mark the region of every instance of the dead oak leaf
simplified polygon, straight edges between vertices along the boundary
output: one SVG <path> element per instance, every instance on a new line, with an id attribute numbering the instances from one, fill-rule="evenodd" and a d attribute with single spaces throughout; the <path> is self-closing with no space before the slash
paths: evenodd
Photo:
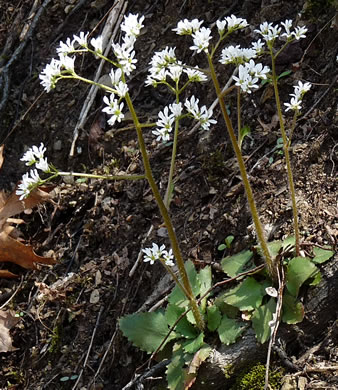
<path id="1" fill-rule="evenodd" d="M 0 310 L 0 353 L 3 352 L 8 352 L 13 351 L 19 349 L 12 346 L 12 339 L 10 335 L 10 329 L 18 323 L 19 319 L 20 318 L 14 317 L 10 311 L 6 311 Z"/>
<path id="2" fill-rule="evenodd" d="M 19 241 L 19 231 L 10 224 L 13 223 L 21 223 L 21 220 L 11 218 L 11 217 L 35 206 L 50 198 L 49 192 L 50 188 L 41 188 L 41 187 L 31 192 L 31 193 L 27 199 L 20 200 L 20 199 L 15 190 L 8 196 L 4 193 L 0 191 L 0 262 L 10 262 L 15 263 L 26 269 L 36 269 L 36 264 L 41 263 L 51 265 L 57 262 L 52 258 L 43 257 L 36 255 L 31 247 L 25 245 Z M 15 275 L 6 270 L 0 271 L 0 277 L 15 277 Z M 3 144 L 0 148 L 0 169 L 3 162 Z"/>
<path id="3" fill-rule="evenodd" d="M 36 269 L 36 263 L 41 263 L 51 265 L 57 262 L 52 258 L 48 258 L 39 256 L 35 254 L 30 246 L 27 246 L 18 241 L 14 239 L 4 232 L 0 232 L 0 262 L 10 262 L 15 263 L 26 269 Z"/>

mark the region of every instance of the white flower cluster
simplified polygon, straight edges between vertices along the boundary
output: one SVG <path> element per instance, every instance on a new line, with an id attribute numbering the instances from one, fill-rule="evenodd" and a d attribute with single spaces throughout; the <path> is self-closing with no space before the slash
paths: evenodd
<path id="1" fill-rule="evenodd" d="M 160 247 L 155 243 L 154 242 L 152 248 L 141 249 L 145 254 L 143 262 L 149 262 L 152 266 L 155 262 L 157 260 L 163 261 L 166 265 L 170 267 L 174 266 L 174 262 L 173 261 L 174 257 L 171 249 L 168 251 L 165 250 L 165 244 Z"/>
<path id="2" fill-rule="evenodd" d="M 44 89 L 48 92 L 55 87 L 57 81 L 61 78 L 63 74 L 70 74 L 75 75 L 74 67 L 75 57 L 69 57 L 70 54 L 90 51 L 97 55 L 102 55 L 103 51 L 103 37 L 99 36 L 90 40 L 90 43 L 94 50 L 89 49 L 88 38 L 89 33 L 80 32 L 79 36 L 73 34 L 73 39 L 67 38 L 65 42 L 60 41 L 59 47 L 56 50 L 59 55 L 59 59 L 52 59 L 51 63 L 47 64 L 39 76 Z M 123 37 L 123 44 L 112 44 L 113 51 L 117 58 L 118 64 L 126 75 L 129 75 L 135 68 L 136 59 L 135 58 L 134 44 L 140 32 L 144 18 L 144 15 L 138 19 L 138 15 L 130 14 L 124 17 L 124 21 L 121 25 L 121 30 L 125 33 Z"/>
<path id="3" fill-rule="evenodd" d="M 238 77 L 233 75 L 233 79 L 236 81 L 235 85 L 240 87 L 243 92 L 251 93 L 253 89 L 257 89 L 258 87 L 257 83 L 259 79 L 267 79 L 267 74 L 270 70 L 268 66 L 264 66 L 260 63 L 256 63 L 252 60 L 251 60 L 243 65 L 239 65 Z"/>
<path id="4" fill-rule="evenodd" d="M 194 95 L 189 99 L 191 100 L 187 99 L 186 100 L 184 104 L 188 112 L 192 117 L 200 122 L 201 126 L 204 130 L 209 130 L 211 124 L 214 124 L 218 122 L 214 119 L 210 119 L 213 113 L 212 109 L 207 110 L 209 109 L 204 105 L 201 107 L 198 106 L 199 100 L 200 99 L 196 99 Z"/>
<path id="5" fill-rule="evenodd" d="M 42 85 L 48 94 L 51 89 L 55 88 L 56 83 L 62 75 L 63 70 L 67 73 L 74 74 L 74 67 L 75 57 L 71 57 L 60 54 L 59 59 L 52 59 L 51 63 L 46 65 L 46 66 L 43 70 L 39 76 Z"/>
<path id="6" fill-rule="evenodd" d="M 174 103 L 170 105 L 165 107 L 164 110 L 159 112 L 158 117 L 159 118 L 156 123 L 157 129 L 152 131 L 153 134 L 157 136 L 156 140 L 158 141 L 162 140 L 163 141 L 168 141 L 170 137 L 170 133 L 172 130 L 172 126 L 174 123 L 176 118 L 180 116 L 182 112 L 182 103 Z M 169 112 L 170 109 L 170 114 Z"/>
<path id="7" fill-rule="evenodd" d="M 16 194 L 20 196 L 19 200 L 21 200 L 29 196 L 30 192 L 40 184 L 41 184 L 41 179 L 38 173 L 37 169 L 41 170 L 44 172 L 49 172 L 50 170 L 47 160 L 44 156 L 46 149 L 42 142 L 40 147 L 34 146 L 25 152 L 24 156 L 19 160 L 26 162 L 26 166 L 31 166 L 35 164 L 36 169 L 31 169 L 30 172 L 23 175 L 22 180 L 17 189 Z"/>
<path id="8" fill-rule="evenodd" d="M 303 84 L 300 80 L 299 80 L 298 85 L 294 86 L 294 94 L 290 94 L 291 98 L 290 103 L 284 103 L 284 104 L 287 108 L 286 107 L 286 111 L 291 110 L 295 111 L 299 111 L 301 108 L 302 99 L 305 93 L 309 91 L 311 87 L 311 83 L 307 82 Z"/>
<path id="9" fill-rule="evenodd" d="M 39 147 L 35 146 L 35 145 L 31 147 L 33 148 L 28 149 L 20 160 L 26 162 L 26 166 L 31 166 L 35 164 L 36 168 L 41 170 L 44 172 L 49 172 L 49 166 L 47 160 L 48 159 L 44 157 L 44 154 L 46 150 L 43 143 L 41 143 Z"/>
<path id="10" fill-rule="evenodd" d="M 193 39 L 193 45 L 189 48 L 198 53 L 202 52 L 208 53 L 209 42 L 212 38 L 211 33 L 211 29 L 207 28 L 201 26 L 203 22 L 196 19 L 190 21 L 186 19 L 178 22 L 177 27 L 173 29 L 179 35 L 191 35 Z M 222 20 L 218 20 L 216 23 L 220 37 L 223 38 L 226 27 L 228 34 L 236 30 L 244 28 L 248 26 L 247 20 L 241 18 L 237 18 L 234 14 Z"/>
<path id="11" fill-rule="evenodd" d="M 160 52 L 155 52 L 150 62 L 149 74 L 147 77 L 145 84 L 147 86 L 151 85 L 155 87 L 160 84 L 165 84 L 167 79 L 170 79 L 176 83 L 178 83 L 182 74 L 184 73 L 187 75 L 190 82 L 200 82 L 207 81 L 206 75 L 197 68 L 199 67 L 192 68 L 187 66 L 180 61 L 177 60 L 175 53 L 175 48 L 167 47 Z"/>
<path id="12" fill-rule="evenodd" d="M 231 45 L 227 47 L 222 50 L 221 57 L 219 62 L 223 64 L 235 64 L 237 65 L 242 64 L 250 60 L 251 59 L 256 58 L 258 54 L 256 49 L 252 48 L 241 48 L 239 44 L 235 47 Z"/>
<path id="13" fill-rule="evenodd" d="M 270 44 L 274 42 L 276 38 L 281 37 L 286 37 L 289 42 L 295 39 L 298 40 L 306 37 L 305 33 L 307 32 L 307 28 L 303 27 L 295 27 L 294 31 L 290 30 L 292 26 L 292 20 L 286 20 L 280 24 L 284 27 L 285 32 L 281 34 L 283 28 L 278 25 L 273 26 L 272 23 L 265 22 L 261 24 L 259 29 L 253 30 L 260 34 L 266 42 Z"/>

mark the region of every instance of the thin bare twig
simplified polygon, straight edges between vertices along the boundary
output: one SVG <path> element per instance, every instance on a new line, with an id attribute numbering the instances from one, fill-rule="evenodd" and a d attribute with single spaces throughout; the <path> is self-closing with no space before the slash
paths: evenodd
<path id="1" fill-rule="evenodd" d="M 104 27 L 102 35 L 105 42 L 109 39 L 109 41 L 104 51 L 104 56 L 107 57 L 120 25 L 124 13 L 126 9 L 127 5 L 124 0 L 119 0 L 117 4 L 114 4 Z M 88 113 L 93 103 L 99 88 L 94 85 L 92 85 L 80 113 L 79 119 L 77 123 L 73 132 L 73 138 L 69 154 L 70 157 L 73 157 L 75 153 L 75 145 L 79 135 L 79 130 L 83 128 L 87 119 Z M 106 60 L 101 60 L 94 78 L 94 82 L 98 82 L 101 75 L 102 70 Z M 115 26 L 114 30 L 111 34 L 111 32 L 114 26 Z"/>
<path id="2" fill-rule="evenodd" d="M 4 81 L 3 93 L 2 98 L 0 104 L 0 112 L 3 110 L 7 102 L 8 97 L 8 93 L 10 86 L 9 69 L 13 63 L 17 60 L 26 46 L 28 42 L 31 38 L 36 27 L 38 23 L 40 16 L 51 1 L 52 0 L 45 0 L 37 12 L 24 39 L 21 43 L 16 49 L 10 59 L 2 69 L 0 69 L 0 80 L 1 78 L 0 86 Z"/>

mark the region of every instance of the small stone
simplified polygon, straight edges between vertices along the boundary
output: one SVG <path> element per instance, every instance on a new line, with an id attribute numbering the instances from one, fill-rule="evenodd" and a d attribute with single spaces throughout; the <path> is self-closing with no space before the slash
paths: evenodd
<path id="1" fill-rule="evenodd" d="M 62 141 L 60 140 L 56 140 L 53 145 L 53 149 L 56 151 L 61 151 L 62 147 Z"/>

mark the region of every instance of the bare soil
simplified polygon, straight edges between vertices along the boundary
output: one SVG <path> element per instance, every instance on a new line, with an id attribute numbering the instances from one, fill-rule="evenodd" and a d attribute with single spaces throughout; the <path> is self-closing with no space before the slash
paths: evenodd
<path id="1" fill-rule="evenodd" d="M 0 305 L 15 291 L 19 291 L 6 307 L 22 314 L 22 320 L 11 332 L 16 351 L 0 354 L 0 389 L 72 389 L 80 375 L 77 389 L 122 389 L 134 376 L 136 371 L 147 359 L 147 355 L 134 348 L 120 333 L 116 322 L 122 315 L 137 311 L 151 295 L 164 272 L 160 265 L 150 266 L 141 262 L 131 277 L 131 271 L 143 246 L 155 241 L 168 244 L 160 215 L 147 182 L 105 182 L 94 180 L 82 183 L 58 182 L 53 201 L 22 217 L 27 222 L 21 229 L 26 240 L 42 255 L 55 256 L 59 261 L 56 266 L 29 272 L 20 270 L 21 282 L 0 280 Z M 232 14 L 246 18 L 255 29 L 264 20 L 277 23 L 291 18 L 309 27 L 307 38 L 293 45 L 278 62 L 278 73 L 292 69 L 291 75 L 280 80 L 281 100 L 288 101 L 295 80 L 310 81 L 314 86 L 304 99 L 303 115 L 298 121 L 292 144 L 292 162 L 299 207 L 302 238 L 308 243 L 338 245 L 337 193 L 337 77 L 338 29 L 336 11 L 329 1 L 319 1 L 320 6 L 306 8 L 310 1 L 247 0 L 243 1 L 157 1 L 137 0 L 129 4 L 127 11 L 145 15 L 145 30 L 136 44 L 138 67 L 130 85 L 135 106 L 144 120 L 154 118 L 159 109 L 172 101 L 166 90 L 144 87 L 151 52 L 176 45 L 178 58 L 191 65 L 206 66 L 202 56 L 191 56 L 189 38 L 176 36 L 172 29 L 180 19 L 202 18 L 209 26 L 220 18 Z M 74 130 L 88 90 L 84 84 L 60 82 L 50 94 L 44 94 L 37 75 L 54 56 L 58 42 L 82 31 L 95 31 L 94 36 L 100 33 L 113 2 L 105 0 L 86 1 L 54 0 L 47 5 L 24 49 L 9 68 L 10 84 L 7 101 L 0 114 L 0 144 L 5 143 L 5 161 L 0 177 L 0 188 L 10 192 L 27 168 L 19 160 L 26 149 L 42 142 L 47 146 L 48 160 L 60 169 L 81 172 L 113 173 L 122 171 L 135 174 L 144 172 L 133 130 L 122 130 L 126 123 L 111 132 L 102 113 L 102 95 L 97 96 L 85 126 L 80 133 L 74 158 L 69 156 Z M 235 253 L 256 243 L 254 232 L 238 170 L 220 112 L 217 107 L 213 113 L 218 122 L 209 132 L 191 131 L 193 124 L 187 121 L 180 137 L 171 214 L 185 258 L 193 260 L 199 266 L 220 260 L 222 255 L 216 248 L 230 234 L 236 237 L 231 250 Z M 292 213 L 287 187 L 283 155 L 276 146 L 280 136 L 271 86 L 267 85 L 243 100 L 243 122 L 252 130 L 242 146 L 261 218 L 270 240 L 281 239 L 292 233 Z M 0 71 L 13 56 L 23 39 L 20 34 L 24 26 L 28 25 L 32 2 L 3 0 L 0 5 L 0 45 L 5 55 L 0 58 Z M 324 333 L 315 338 L 303 336 L 291 354 L 298 358 L 325 339 L 331 347 L 315 349 L 308 363 L 319 362 L 334 366 L 338 358 L 336 339 L 337 327 L 333 325 L 338 308 L 336 303 Z M 164 193 L 172 148 L 156 144 L 150 130 L 145 130 L 145 136 L 156 181 Z M 334 371 L 308 373 L 306 389 L 335 389 Z M 71 271 L 73 275 L 58 296 L 42 300 L 37 299 L 42 282 L 48 286 L 66 277 Z M 210 104 L 216 99 L 211 84 L 191 88 L 188 92 L 197 94 L 202 104 Z M 97 65 L 96 59 L 84 57 L 81 63 L 81 74 L 93 79 Z M 249 45 L 255 34 L 251 28 L 244 33 L 232 36 L 233 44 Z M 234 123 L 236 119 L 236 96 L 231 94 L 227 100 Z M 217 68 L 223 82 L 229 80 L 232 69 Z M 160 389 L 159 382 L 154 378 L 143 383 L 147 389 Z M 169 291 L 164 291 L 156 297 L 159 301 Z M 291 115 L 286 115 L 287 125 L 291 123 Z M 76 3 L 79 8 L 69 14 Z M 283 365 L 276 355 L 275 361 Z"/>

